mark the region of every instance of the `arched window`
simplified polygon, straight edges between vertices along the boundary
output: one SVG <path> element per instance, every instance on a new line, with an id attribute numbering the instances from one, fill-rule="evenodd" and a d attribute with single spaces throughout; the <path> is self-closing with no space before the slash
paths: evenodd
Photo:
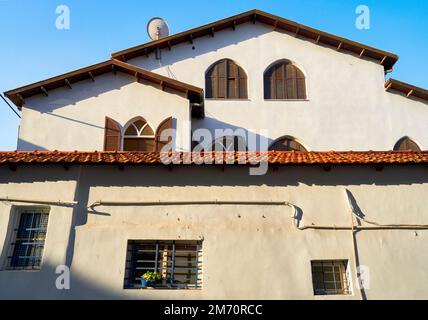
<path id="1" fill-rule="evenodd" d="M 265 99 L 298 99 L 296 100 L 307 99 L 305 77 L 301 70 L 290 62 L 285 60 L 283 60 L 273 65 L 266 70 L 264 76 L 264 95 Z"/>
<path id="2" fill-rule="evenodd" d="M 413 140 L 408 137 L 404 137 L 398 141 L 394 147 L 394 151 L 415 151 L 420 152 L 421 150 L 419 146 Z"/>
<path id="3" fill-rule="evenodd" d="M 245 137 L 239 136 L 224 136 L 215 140 L 212 145 L 212 151 L 222 152 L 223 151 L 243 151 L 243 152 L 247 151 L 246 141 Z"/>
<path id="4" fill-rule="evenodd" d="M 223 59 L 211 66 L 206 73 L 206 98 L 225 99 L 248 99 L 247 86 L 247 76 L 244 70 L 234 62 L 228 59 Z"/>
<path id="5" fill-rule="evenodd" d="M 272 151 L 294 151 L 307 152 L 307 149 L 301 144 L 293 138 L 291 137 L 285 137 L 276 141 L 270 146 L 269 150 Z"/>
<path id="6" fill-rule="evenodd" d="M 153 130 L 147 122 L 143 119 L 139 118 L 128 125 L 125 129 L 124 135 L 123 150 L 126 151 L 153 151 L 155 146 L 155 135 Z"/>

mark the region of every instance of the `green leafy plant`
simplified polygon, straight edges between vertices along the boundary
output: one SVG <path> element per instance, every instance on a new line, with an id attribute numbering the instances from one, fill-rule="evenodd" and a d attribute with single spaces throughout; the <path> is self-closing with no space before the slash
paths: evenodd
<path id="1" fill-rule="evenodd" d="M 149 271 L 140 277 L 147 282 L 155 283 L 160 281 L 161 280 L 161 276 L 160 274 L 156 272 Z"/>

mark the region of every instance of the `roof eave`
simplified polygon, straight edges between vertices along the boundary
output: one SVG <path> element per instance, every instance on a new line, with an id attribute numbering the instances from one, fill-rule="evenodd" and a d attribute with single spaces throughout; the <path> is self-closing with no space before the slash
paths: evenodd
<path id="1" fill-rule="evenodd" d="M 4 94 L 21 110 L 26 98 L 36 95 L 43 94 L 47 95 L 48 91 L 62 87 L 70 86 L 74 83 L 84 80 L 91 79 L 94 81 L 96 76 L 110 72 L 120 71 L 160 85 L 162 89 L 168 88 L 182 92 L 192 102 L 203 103 L 203 89 L 183 82 L 160 75 L 133 65 L 115 59 L 111 59 L 100 63 L 83 68 L 28 85 L 23 86 L 12 90 L 6 91 Z"/>
<path id="2" fill-rule="evenodd" d="M 120 51 L 112 54 L 112 57 L 121 60 L 128 60 L 143 55 L 147 55 L 157 48 L 161 49 L 170 48 L 176 44 L 188 41 L 193 43 L 193 39 L 212 34 L 230 27 L 234 29 L 237 25 L 245 23 L 257 21 L 274 26 L 274 30 L 282 30 L 292 33 L 296 36 L 313 40 L 317 44 L 322 43 L 341 50 L 354 53 L 360 57 L 365 57 L 376 60 L 383 66 L 386 72 L 391 72 L 394 65 L 400 57 L 392 53 L 378 49 L 344 38 L 294 22 L 278 16 L 273 15 L 257 9 L 255 9 L 237 15 L 182 32 L 162 39 L 153 41 Z"/>

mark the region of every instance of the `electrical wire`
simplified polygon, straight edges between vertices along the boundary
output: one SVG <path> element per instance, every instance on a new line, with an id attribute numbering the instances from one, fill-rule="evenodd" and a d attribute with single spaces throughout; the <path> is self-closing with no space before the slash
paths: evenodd
<path id="1" fill-rule="evenodd" d="M 18 113 L 5 98 L 1 93 L 0 95 L 1 97 L 4 101 L 15 114 L 17 117 L 21 119 L 21 117 Z"/>

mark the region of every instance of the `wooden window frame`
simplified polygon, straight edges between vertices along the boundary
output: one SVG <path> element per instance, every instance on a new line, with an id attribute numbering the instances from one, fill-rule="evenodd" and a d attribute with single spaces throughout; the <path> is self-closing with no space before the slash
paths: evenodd
<path id="1" fill-rule="evenodd" d="M 205 91 L 206 99 L 213 100 L 248 100 L 248 76 L 244 69 L 234 61 L 226 58 L 218 61 L 211 65 L 207 70 L 205 74 Z M 220 79 L 225 79 L 223 84 Z M 232 91 L 231 89 L 232 83 L 234 83 Z M 221 66 L 224 62 L 225 66 Z"/>
<path id="2" fill-rule="evenodd" d="M 309 149 L 302 143 L 297 139 L 291 136 L 285 136 L 277 139 L 270 145 L 268 150 L 271 151 L 287 151 L 292 152 L 290 151 L 299 152 L 309 152 Z M 282 141 L 284 141 L 286 140 L 290 142 L 293 142 L 297 144 L 301 147 L 302 150 L 279 150 L 273 149 L 274 146 Z"/>
<path id="3" fill-rule="evenodd" d="M 352 286 L 350 268 L 349 259 L 340 259 L 338 260 L 315 260 L 311 261 L 311 270 L 312 278 L 313 294 L 316 296 L 349 296 L 353 294 L 352 290 Z M 315 266 L 317 268 L 321 268 L 322 272 L 315 272 L 314 270 Z M 327 273 L 332 275 L 332 279 L 327 280 L 326 277 Z M 332 284 L 334 285 L 334 289 L 330 288 L 325 288 L 327 284 L 331 285 Z M 322 281 L 318 280 L 315 275 L 322 275 Z M 336 274 L 340 275 L 336 278 Z"/>
<path id="4" fill-rule="evenodd" d="M 211 151 L 224 152 L 230 152 L 237 151 L 244 152 L 248 151 L 248 148 L 247 141 L 246 137 L 240 135 L 226 136 L 219 137 L 215 139 L 214 140 L 211 145 Z M 232 142 L 226 140 L 231 140 L 229 139 L 233 139 L 233 150 L 228 150 L 230 149 L 226 147 L 227 142 Z M 236 150 L 236 145 L 240 146 L 240 142 L 244 145 L 245 149 L 246 150 Z M 222 145 L 222 150 L 217 150 L 215 149 L 215 145 L 219 143 Z"/>
<path id="5" fill-rule="evenodd" d="M 396 151 L 408 151 L 421 152 L 422 150 L 422 149 L 416 141 L 411 138 L 407 136 L 405 136 L 398 140 L 394 146 L 393 150 Z M 409 143 L 414 145 L 415 146 L 414 150 L 413 148 L 407 149 L 401 149 L 401 148 L 404 143 Z"/>
<path id="6" fill-rule="evenodd" d="M 298 65 L 288 60 L 284 59 L 275 62 L 268 67 L 263 74 L 263 90 L 264 100 L 269 101 L 308 101 L 307 86 L 307 79 L 306 75 Z M 295 76 L 290 78 L 287 77 L 287 70 L 288 66 L 294 70 Z M 290 93 L 288 84 L 290 81 L 294 87 L 295 91 Z M 279 68 L 282 68 L 282 78 L 276 78 Z M 278 81 L 283 84 L 281 86 L 282 92 L 278 92 L 277 83 Z"/>
<path id="7" fill-rule="evenodd" d="M 1 262 L 3 266 L 1 270 L 8 271 L 39 271 L 42 269 L 49 226 L 50 216 L 50 207 L 44 206 L 17 206 L 12 208 L 11 222 L 9 226 L 11 230 L 9 230 L 9 235 L 6 239 L 5 246 L 8 246 L 7 256 L 5 256 L 5 261 Z M 28 248 L 34 248 L 35 246 L 42 247 L 40 255 L 34 256 L 28 256 L 33 260 L 33 264 L 31 265 L 20 266 L 14 265 L 16 245 L 18 241 L 18 232 L 24 230 L 26 230 L 34 233 L 33 237 L 28 236 L 26 242 L 22 240 L 22 245 L 27 247 L 26 253 L 28 252 Z M 30 228 L 21 228 L 21 219 L 24 214 L 30 214 L 32 211 L 34 219 L 34 214 L 46 216 L 46 227 Z M 43 239 L 41 240 L 35 237 L 40 237 L 40 233 L 44 233 Z M 37 259 L 38 263 L 34 263 Z"/>
<path id="8" fill-rule="evenodd" d="M 156 136 L 152 126 L 143 118 L 142 117 L 138 117 L 133 119 L 123 128 L 122 141 L 122 148 L 120 148 L 124 151 L 140 151 L 138 150 L 125 150 L 125 143 L 126 139 L 134 139 L 149 140 L 153 141 L 153 146 L 152 150 L 148 150 L 142 151 L 140 152 L 146 152 L 155 151 Z M 132 126 L 133 126 L 137 133 L 137 135 L 125 135 L 126 131 Z M 148 127 L 149 127 L 153 133 L 153 135 L 142 135 L 142 132 Z M 134 124 L 139 121 L 143 121 L 145 123 L 140 130 L 138 127 Z"/>
<path id="9" fill-rule="evenodd" d="M 148 271 L 158 272 L 162 278 L 160 282 L 154 285 L 154 289 L 160 289 L 187 290 L 191 289 L 195 290 L 202 289 L 203 283 L 203 240 L 128 240 L 124 284 L 124 289 L 145 289 L 138 282 L 140 275 Z M 190 249 L 185 247 L 194 247 L 194 251 Z"/>

